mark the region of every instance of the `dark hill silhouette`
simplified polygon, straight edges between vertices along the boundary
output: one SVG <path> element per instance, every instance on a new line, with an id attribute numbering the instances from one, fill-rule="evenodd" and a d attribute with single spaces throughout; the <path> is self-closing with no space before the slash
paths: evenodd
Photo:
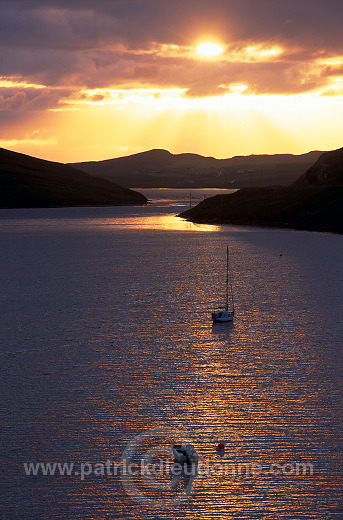
<path id="1" fill-rule="evenodd" d="M 342 179 L 343 149 L 323 153 L 315 164 L 304 173 L 298 180 L 288 187 L 254 188 L 241 190 L 229 195 L 218 195 L 205 200 L 193 208 L 180 214 L 181 217 L 197 222 L 222 223 L 279 227 L 318 231 L 326 231 L 338 233 L 343 233 L 343 192 Z"/>
<path id="2" fill-rule="evenodd" d="M 314 151 L 300 155 L 287 154 L 238 156 L 226 159 L 219 159 L 189 153 L 177 154 L 171 154 L 169 151 L 158 149 L 148 151 L 124 157 L 97 161 L 73 163 L 72 166 L 96 176 L 102 177 L 127 187 L 221 187 L 227 187 L 232 185 L 236 187 L 255 186 L 264 186 L 268 184 L 286 185 L 292 182 L 320 156 L 322 152 Z"/>
<path id="3" fill-rule="evenodd" d="M 306 171 L 294 184 L 296 186 L 343 186 L 343 148 L 340 149 L 324 153 L 319 157 L 315 164 Z"/>
<path id="4" fill-rule="evenodd" d="M 110 205 L 133 204 L 143 204 L 148 201 L 144 196 L 136 192 L 112 183 L 107 180 L 95 177 L 71 167 L 60 163 L 48 161 L 0 148 L 0 207 L 41 207 L 87 205 Z"/>

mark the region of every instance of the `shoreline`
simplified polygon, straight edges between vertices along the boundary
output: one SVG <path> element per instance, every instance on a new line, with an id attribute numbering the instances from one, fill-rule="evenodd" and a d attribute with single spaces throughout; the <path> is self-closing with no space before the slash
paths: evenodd
<path id="1" fill-rule="evenodd" d="M 248 227 L 265 228 L 273 230 L 295 231 L 304 232 L 313 232 L 330 234 L 339 235 L 343 235 L 343 231 L 334 231 L 327 229 L 319 229 L 304 227 L 295 227 L 290 224 L 282 223 L 274 223 L 258 221 L 241 221 L 213 219 L 206 219 L 186 218 L 181 214 L 176 215 L 185 221 L 187 221 L 196 224 L 217 225 L 226 225 Z"/>
<path id="2" fill-rule="evenodd" d="M 343 235 L 342 211 L 343 203 L 343 190 L 342 186 L 316 187 L 297 187 L 293 186 L 285 188 L 257 188 L 243 189 L 229 195 L 219 195 L 208 198 L 192 208 L 180 213 L 178 216 L 194 223 L 215 224 L 213 225 L 224 224 L 263 227 L 330 233 Z"/>

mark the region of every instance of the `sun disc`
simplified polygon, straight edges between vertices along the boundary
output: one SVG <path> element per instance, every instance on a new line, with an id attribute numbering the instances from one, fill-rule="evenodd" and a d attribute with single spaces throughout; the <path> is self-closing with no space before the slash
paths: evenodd
<path id="1" fill-rule="evenodd" d="M 212 42 L 202 42 L 197 45 L 196 50 L 198 55 L 201 56 L 211 58 L 211 57 L 215 57 L 223 53 L 223 48 L 220 44 Z"/>

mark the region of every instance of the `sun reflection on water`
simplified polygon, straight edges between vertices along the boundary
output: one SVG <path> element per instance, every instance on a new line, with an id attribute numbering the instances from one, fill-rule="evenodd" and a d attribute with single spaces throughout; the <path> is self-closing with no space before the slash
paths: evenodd
<path id="1" fill-rule="evenodd" d="M 138 223 L 136 219 L 128 218 L 116 218 L 115 221 L 107 221 L 99 223 L 98 225 L 120 228 L 129 228 L 129 227 L 142 230 L 154 230 L 173 231 L 212 232 L 218 230 L 220 226 L 193 223 L 182 219 L 174 215 L 148 215 L 146 216 L 142 215 Z"/>
<path id="2" fill-rule="evenodd" d="M 14 211 L 22 220 L 3 221 L 2 245 L 6 253 L 1 259 L 4 332 L 5 341 L 1 355 L 4 379 L 4 404 L 12 411 L 5 419 L 17 430 L 8 429 L 4 471 L 12 472 L 14 487 L 5 489 L 10 499 L 4 514 L 13 517 L 12 500 L 26 518 L 40 518 L 45 507 L 50 517 L 80 519 L 87 515 L 97 520 L 107 517 L 165 519 L 255 519 L 320 520 L 340 517 L 339 492 L 341 469 L 339 446 L 340 362 L 339 306 L 340 299 L 337 236 L 225 227 L 195 226 L 176 217 L 176 205 L 163 210 L 161 203 L 143 208 L 81 208 Z M 148 428 L 174 429 L 191 437 L 203 463 L 215 465 L 215 470 L 197 474 L 191 496 L 178 507 L 153 511 L 131 500 L 115 476 L 90 476 L 81 483 L 77 477 L 31 479 L 18 475 L 18 460 L 59 460 L 96 463 L 119 460 L 126 448 Z M 234 293 L 237 311 L 234 323 L 212 325 L 210 314 L 215 300 L 222 297 L 225 245 L 231 244 Z M 270 474 L 270 463 L 289 464 L 308 462 L 314 463 L 315 475 Z M 256 475 L 243 472 L 246 465 L 261 464 L 264 472 Z M 155 447 L 142 443 L 133 462 Z M 148 487 L 148 497 L 154 500 L 161 490 Z M 215 450 L 219 442 L 226 444 L 222 456 Z M 139 477 L 136 481 L 144 492 L 147 481 Z M 47 502 L 46 497 L 55 495 L 61 500 Z M 221 465 L 229 465 L 229 473 L 219 471 Z M 172 438 L 162 438 L 161 443 L 171 445 Z M 169 486 L 165 495 L 172 497 L 173 491 Z M 13 489 L 21 490 L 14 499 Z"/>

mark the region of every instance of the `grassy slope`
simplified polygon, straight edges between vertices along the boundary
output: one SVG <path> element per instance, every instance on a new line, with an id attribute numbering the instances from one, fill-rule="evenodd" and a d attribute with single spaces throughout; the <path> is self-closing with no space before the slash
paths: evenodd
<path id="1" fill-rule="evenodd" d="M 132 204 L 144 204 L 147 200 L 141 194 L 114 184 L 106 180 L 94 177 L 69 166 L 54 162 L 47 161 L 3 149 L 0 149 L 0 207 L 41 207 L 87 205 L 109 205 Z"/>

